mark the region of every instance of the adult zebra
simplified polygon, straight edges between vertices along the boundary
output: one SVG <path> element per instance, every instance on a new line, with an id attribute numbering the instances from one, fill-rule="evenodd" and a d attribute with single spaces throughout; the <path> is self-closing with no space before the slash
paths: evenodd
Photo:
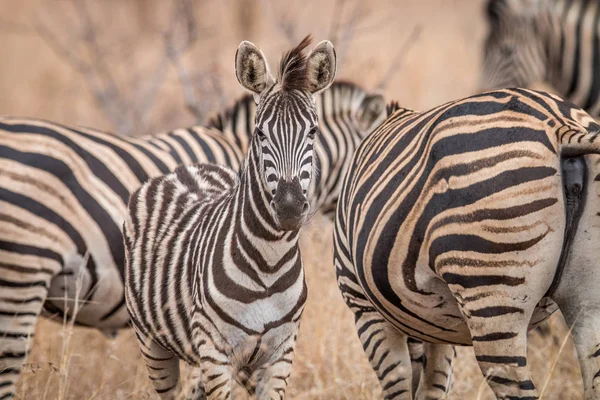
<path id="1" fill-rule="evenodd" d="M 313 144 L 319 130 L 317 109 L 313 97 L 331 84 L 337 68 L 334 47 L 327 41 L 321 42 L 307 57 L 302 52 L 311 43 L 309 36 L 282 57 L 276 80 L 271 76 L 262 52 L 249 42 L 242 42 L 236 54 L 236 74 L 241 84 L 256 95 L 255 133 L 251 138 L 245 164 L 239 173 L 225 167 L 207 164 L 179 168 L 172 174 L 152 179 L 131 195 L 123 231 L 126 251 L 126 304 L 155 390 L 164 398 L 171 398 L 178 390 L 180 359 L 201 368 L 203 379 L 199 398 L 230 399 L 234 381 L 239 381 L 260 399 L 283 399 L 291 369 L 293 350 L 307 293 L 299 246 L 299 230 L 309 215 L 308 191 L 313 175 Z"/>
<path id="2" fill-rule="evenodd" d="M 214 119 L 212 125 L 219 125 L 223 132 L 197 126 L 147 138 L 131 139 L 83 128 L 76 128 L 34 119 L 0 118 L 0 399 L 11 398 L 34 333 L 35 324 L 40 311 L 49 316 L 72 312 L 75 304 L 62 300 L 79 298 L 76 323 L 100 329 L 111 335 L 119 328 L 126 326 L 129 320 L 124 305 L 123 279 L 124 253 L 120 228 L 124 218 L 129 195 L 149 178 L 174 170 L 177 165 L 198 162 L 212 162 L 237 168 L 244 156 L 254 127 L 254 106 L 252 97 L 245 97 Z M 316 162 L 322 172 L 313 179 L 314 186 L 309 193 L 312 209 L 332 210 L 353 150 L 367 131 L 384 119 L 382 96 L 369 94 L 353 83 L 336 82 L 317 97 L 321 133 L 316 145 Z"/>
<path id="3" fill-rule="evenodd" d="M 549 83 L 558 94 L 583 108 L 594 117 L 600 116 L 600 0 L 553 0 L 549 1 L 529 0 L 488 0 L 487 17 L 490 27 L 489 35 L 485 43 L 483 72 L 480 86 L 484 89 L 492 89 L 510 87 L 523 87 L 542 81 Z"/>
<path id="4" fill-rule="evenodd" d="M 443 105 L 423 113 L 400 108 L 364 140 L 356 151 L 340 195 L 335 222 L 334 257 L 339 287 L 348 306 L 355 314 L 359 337 L 388 398 L 410 398 L 407 335 L 429 343 L 429 351 L 441 365 L 452 344 L 473 345 L 479 366 L 499 399 L 533 399 L 538 397 L 527 364 L 527 331 L 554 311 L 545 307 L 556 302 L 571 327 L 580 362 L 587 399 L 600 399 L 600 305 L 597 243 L 600 238 L 600 225 L 597 220 L 600 141 L 599 127 L 585 111 L 555 96 L 522 88 L 484 93 Z M 445 371 L 432 371 L 431 379 L 437 379 L 442 393 L 447 388 Z M 442 396 L 441 392 L 418 393 L 417 398 Z"/>

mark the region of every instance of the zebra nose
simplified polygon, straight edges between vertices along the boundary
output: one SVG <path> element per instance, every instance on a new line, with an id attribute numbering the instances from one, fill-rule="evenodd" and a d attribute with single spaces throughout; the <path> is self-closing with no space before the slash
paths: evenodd
<path id="1" fill-rule="evenodd" d="M 306 217 L 309 210 L 310 206 L 304 194 L 298 178 L 294 178 L 291 182 L 280 178 L 275 195 L 270 203 L 281 229 L 288 230 L 298 229 L 301 225 Z"/>

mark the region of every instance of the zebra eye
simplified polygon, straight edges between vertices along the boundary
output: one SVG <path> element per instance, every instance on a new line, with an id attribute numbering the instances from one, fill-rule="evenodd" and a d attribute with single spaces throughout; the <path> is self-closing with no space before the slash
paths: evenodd
<path id="1" fill-rule="evenodd" d="M 314 139 L 315 136 L 317 131 L 318 131 L 318 127 L 315 127 L 313 128 L 309 131 L 308 136 L 310 139 Z"/>
<path id="2" fill-rule="evenodd" d="M 258 135 L 259 139 L 266 139 L 266 136 L 264 132 L 258 128 L 255 128 L 256 134 Z"/>

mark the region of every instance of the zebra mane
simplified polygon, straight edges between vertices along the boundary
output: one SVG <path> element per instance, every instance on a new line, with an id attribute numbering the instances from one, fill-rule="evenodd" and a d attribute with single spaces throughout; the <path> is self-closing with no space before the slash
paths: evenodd
<path id="1" fill-rule="evenodd" d="M 410 113 L 414 112 L 414 110 L 400 106 L 399 102 L 394 100 L 391 101 L 391 102 L 386 105 L 386 113 L 388 118 L 392 115 L 399 111 L 402 111 L 398 114 L 400 115 L 406 113 Z"/>
<path id="2" fill-rule="evenodd" d="M 244 94 L 238 98 L 229 106 L 225 109 L 214 113 L 210 116 L 206 123 L 206 127 L 216 129 L 222 132 L 231 128 L 232 121 L 241 108 L 248 109 L 255 106 L 254 99 L 251 94 Z"/>
<path id="3" fill-rule="evenodd" d="M 296 47 L 287 52 L 283 55 L 279 65 L 279 71 L 277 79 L 280 84 L 283 91 L 302 90 L 308 90 L 307 67 L 307 57 L 304 51 L 310 44 L 313 41 L 311 35 L 307 35 Z"/>

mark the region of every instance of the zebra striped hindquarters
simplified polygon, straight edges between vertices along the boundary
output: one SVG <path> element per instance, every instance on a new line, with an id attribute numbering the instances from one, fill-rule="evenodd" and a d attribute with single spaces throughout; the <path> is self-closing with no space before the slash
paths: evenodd
<path id="1" fill-rule="evenodd" d="M 526 87 L 542 82 L 549 83 L 557 94 L 583 108 L 594 117 L 600 116 L 600 0 L 554 0 L 550 1 L 528 0 L 487 0 L 487 18 L 490 30 L 485 44 L 483 70 L 480 86 L 485 90 L 509 87 Z"/>
<path id="2" fill-rule="evenodd" d="M 597 246 L 600 236 L 598 189 L 600 154 L 599 125 L 583 110 L 550 94 L 521 89 L 511 89 L 480 94 L 419 113 L 400 108 L 360 144 L 343 185 L 336 214 L 334 248 L 338 285 L 348 306 L 355 314 L 359 337 L 388 398 L 411 399 L 407 335 L 430 343 L 426 356 L 435 358 L 438 366 L 452 354 L 448 344 L 473 345 L 481 369 L 498 399 L 534 399 L 538 396 L 527 365 L 527 330 L 548 317 L 557 303 L 572 331 L 579 357 L 587 399 L 600 399 L 600 279 Z M 442 397 L 449 384 L 448 373 L 441 369 L 431 372 L 430 379 L 437 379 L 440 392 L 417 392 L 417 398 Z"/>
<path id="3" fill-rule="evenodd" d="M 238 175 L 228 168 L 206 164 L 179 168 L 172 174 L 150 180 L 131 196 L 124 228 L 126 256 L 126 302 L 153 385 L 162 398 L 172 398 L 179 388 L 179 359 L 201 368 L 201 384 L 191 396 L 212 399 L 229 399 L 234 381 L 240 382 L 260 399 L 283 399 L 291 367 L 294 345 L 307 294 L 298 241 L 300 228 L 308 216 L 310 208 L 307 195 L 313 172 L 313 143 L 318 130 L 317 112 L 313 96 L 329 86 L 335 75 L 335 53 L 330 42 L 322 42 L 306 57 L 302 52 L 310 43 L 309 37 L 283 57 L 277 80 L 272 79 L 262 52 L 249 42 L 242 42 L 236 55 L 236 74 L 241 84 L 253 92 L 257 101 L 255 133 L 251 138 L 245 164 Z"/>

